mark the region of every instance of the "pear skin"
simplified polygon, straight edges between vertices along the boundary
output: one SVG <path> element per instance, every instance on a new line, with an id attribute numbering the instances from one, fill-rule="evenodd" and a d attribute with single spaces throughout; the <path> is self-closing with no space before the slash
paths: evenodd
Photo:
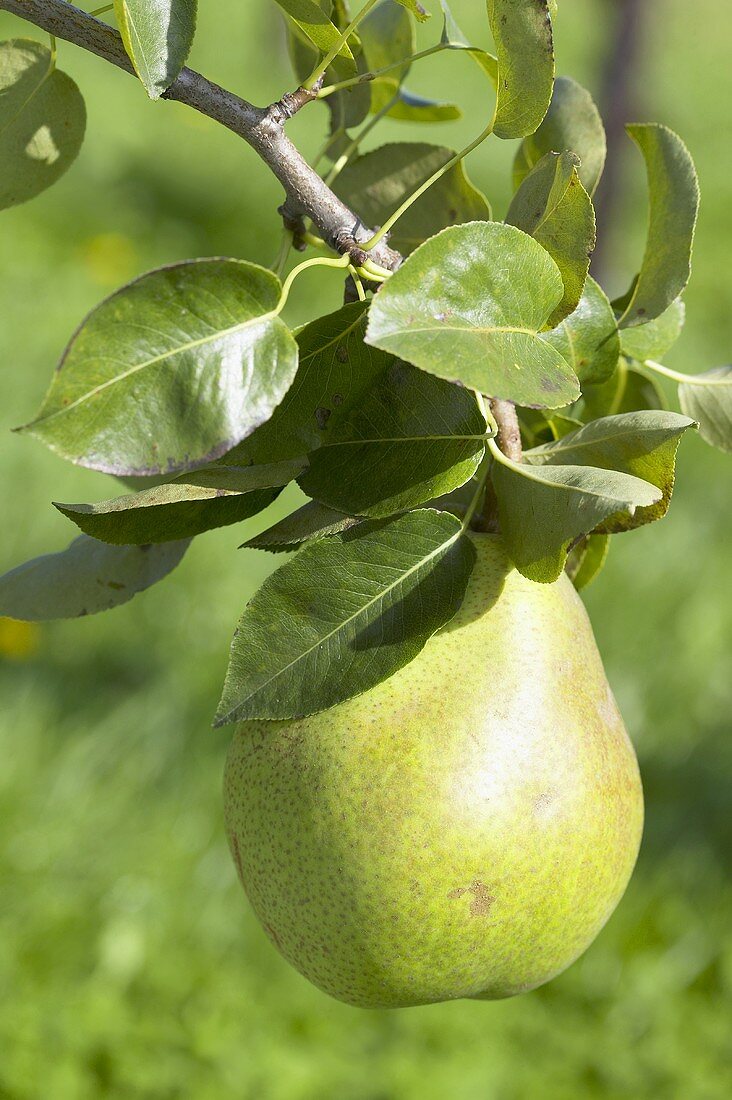
<path id="1" fill-rule="evenodd" d="M 622 897 L 636 860 L 643 824 L 642 790 L 636 758 L 609 686 L 584 606 L 566 576 L 550 586 L 529 582 L 512 567 L 497 536 L 474 535 L 478 558 L 462 608 L 414 661 L 379 686 L 328 711 L 301 720 L 244 723 L 237 729 L 225 770 L 225 820 L 233 856 L 249 900 L 272 942 L 305 977 L 337 999 L 360 1007 L 406 1007 L 463 998 L 502 999 L 538 987 L 565 969 L 592 943 Z"/>

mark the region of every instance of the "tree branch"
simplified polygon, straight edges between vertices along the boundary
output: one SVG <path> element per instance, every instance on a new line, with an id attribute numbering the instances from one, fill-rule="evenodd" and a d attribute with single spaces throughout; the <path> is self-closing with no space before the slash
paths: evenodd
<path id="1" fill-rule="evenodd" d="M 185 68 L 164 95 L 165 99 L 180 102 L 216 121 L 246 141 L 269 167 L 286 192 L 285 210 L 289 219 L 310 218 L 324 239 L 339 253 L 349 253 L 358 265 L 366 256 L 360 244 L 373 236 L 373 232 L 336 196 L 307 162 L 284 132 L 284 125 L 293 114 L 313 98 L 315 91 L 300 89 L 267 108 L 259 108 L 224 89 L 191 69 Z M 0 0 L 0 9 L 22 18 L 60 39 L 73 43 L 134 76 L 134 70 L 118 31 L 64 0 Z M 401 256 L 381 241 L 369 254 L 377 264 L 389 270 L 399 267 Z"/>

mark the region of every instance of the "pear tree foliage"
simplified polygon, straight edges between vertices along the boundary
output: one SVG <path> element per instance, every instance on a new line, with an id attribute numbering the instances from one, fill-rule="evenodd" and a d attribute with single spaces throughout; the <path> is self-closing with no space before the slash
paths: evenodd
<path id="1" fill-rule="evenodd" d="M 685 375 L 660 362 L 681 333 L 699 199 L 695 164 L 680 137 L 661 124 L 627 126 L 648 190 L 648 232 L 626 294 L 613 302 L 588 272 L 596 237 L 593 198 L 608 155 L 603 122 L 588 90 L 554 70 L 554 0 L 487 0 L 482 40 L 468 40 L 446 0 L 255 0 L 276 5 L 285 23 L 294 80 L 268 112 L 230 96 L 229 112 L 242 111 L 241 133 L 266 161 L 277 154 L 254 132 L 264 117 L 281 134 L 296 110 L 322 111 L 326 143 L 303 188 L 288 187 L 287 155 L 274 167 L 287 192 L 283 255 L 273 271 L 241 259 L 190 260 L 140 275 L 95 308 L 73 332 L 38 412 L 21 428 L 67 461 L 121 478 L 122 495 L 55 506 L 77 529 L 68 549 L 33 560 L 0 578 L 0 615 L 30 620 L 84 616 L 122 604 L 172 571 L 197 535 L 264 513 L 286 486 L 295 481 L 308 501 L 249 541 L 248 547 L 279 554 L 281 563 L 238 618 L 217 725 L 246 717 L 273 721 L 314 713 L 371 688 L 411 661 L 460 608 L 474 562 L 474 532 L 499 532 L 518 571 L 537 584 L 553 583 L 565 569 L 579 588 L 599 574 L 613 536 L 664 517 L 671 502 L 678 444 L 690 427 L 720 451 L 732 451 L 732 375 L 729 366 Z M 0 8 L 28 17 L 28 35 L 0 43 L 0 211 L 34 198 L 69 170 L 82 149 L 86 120 L 83 96 L 64 68 L 96 22 L 59 0 L 0 1 Z M 144 95 L 188 101 L 196 74 L 184 69 L 196 29 L 196 0 L 116 0 L 103 31 L 110 59 L 137 77 Z M 478 65 L 487 94 L 467 108 L 411 93 L 405 85 L 413 68 L 451 50 L 454 64 Z M 501 211 L 469 180 L 467 154 L 488 139 L 514 142 L 512 201 Z M 345 300 L 323 298 L 322 314 L 293 332 L 285 308 L 302 268 L 342 268 Z M 478 137 L 463 151 L 422 141 L 420 125 L 459 117 L 470 109 Z M 370 135 L 387 116 L 404 124 L 405 140 L 381 145 Z M 333 209 L 359 228 L 330 232 Z M 680 412 L 671 411 L 662 384 L 677 384 Z M 68 20 L 67 43 L 42 37 Z M 293 248 L 311 253 L 298 267 L 289 263 Z M 512 425 L 523 446 L 505 446 Z"/>

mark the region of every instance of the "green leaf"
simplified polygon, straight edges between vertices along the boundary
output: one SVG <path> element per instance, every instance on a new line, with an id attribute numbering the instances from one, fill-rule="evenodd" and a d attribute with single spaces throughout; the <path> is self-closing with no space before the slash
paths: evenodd
<path id="1" fill-rule="evenodd" d="M 605 565 L 609 551 L 610 541 L 609 535 L 601 534 L 592 534 L 582 539 L 580 543 L 571 550 L 567 562 L 566 570 L 576 589 L 580 591 L 589 586 L 597 577 Z"/>
<path id="2" fill-rule="evenodd" d="M 57 508 L 87 534 L 105 542 L 118 545 L 162 543 L 193 537 L 206 531 L 240 522 L 260 512 L 273 502 L 281 489 L 299 469 L 278 465 L 269 467 L 218 468 L 228 487 L 191 485 L 180 480 L 96 504 L 55 504 Z M 201 480 L 216 481 L 217 470 L 201 470 Z"/>
<path id="3" fill-rule="evenodd" d="M 509 208 L 506 221 L 533 237 L 545 248 L 559 268 L 564 284 L 564 296 L 547 323 L 554 327 L 575 311 L 580 301 L 589 270 L 590 260 L 596 241 L 595 217 L 592 203 L 577 174 L 578 159 L 574 153 L 548 153 L 532 170 L 520 186 Z"/>
<path id="4" fill-rule="evenodd" d="M 415 17 L 420 22 L 425 22 L 430 18 L 430 14 L 418 0 L 395 0 Z"/>
<path id="5" fill-rule="evenodd" d="M 622 330 L 620 336 L 622 353 L 626 356 L 642 362 L 648 359 L 661 359 L 676 342 L 681 334 L 685 320 L 685 305 L 681 299 L 676 299 L 666 311 L 649 323 Z"/>
<path id="6" fill-rule="evenodd" d="M 293 21 L 302 32 L 317 48 L 323 54 L 327 54 L 340 38 L 342 34 L 315 0 L 276 0 L 276 2 Z M 351 60 L 353 55 L 348 43 L 344 43 L 339 50 L 340 55 Z"/>
<path id="7" fill-rule="evenodd" d="M 563 357 L 537 334 L 562 299 L 564 290 L 561 275 L 554 261 L 536 241 L 511 226 L 494 223 L 474 223 L 447 229 L 421 246 L 384 285 L 371 306 L 367 341 L 440 377 L 459 382 L 475 390 L 521 404 L 556 408 L 577 399 L 578 381 Z"/>
<path id="8" fill-rule="evenodd" d="M 363 518 L 346 515 L 326 506 L 317 501 L 310 501 L 302 507 L 242 545 L 247 548 L 266 550 L 273 553 L 294 551 L 307 542 L 313 541 L 346 531 L 363 522 Z"/>
<path id="9" fill-rule="evenodd" d="M 569 410 L 570 415 L 584 422 L 592 421 L 601 417 L 635 411 L 651 409 L 665 409 L 667 405 L 663 394 L 652 379 L 638 371 L 629 368 L 625 360 L 621 358 L 616 371 L 605 383 L 584 386 L 582 398 Z"/>
<path id="10" fill-rule="evenodd" d="M 498 57 L 498 90 L 493 132 L 500 138 L 519 138 L 533 133 L 543 120 L 551 103 L 555 68 L 551 19 L 546 0 L 487 0 L 488 15 Z"/>
<path id="11" fill-rule="evenodd" d="M 43 621 L 92 615 L 126 603 L 138 593 L 152 586 L 168 574 L 178 565 L 190 544 L 188 540 L 157 546 L 112 547 L 82 534 L 64 551 L 34 559 L 0 577 L 0 616 L 26 621 Z"/>
<path id="12" fill-rule="evenodd" d="M 354 85 L 332 94 L 322 101 L 331 114 L 331 132 L 358 126 L 368 116 L 371 106 L 371 89 L 368 83 Z M 321 55 L 295 23 L 287 19 L 287 35 L 288 51 L 295 76 L 301 84 L 307 80 L 315 69 Z M 357 74 L 361 75 L 367 71 L 368 65 L 360 43 L 354 37 L 351 41 L 351 50 L 355 60 L 337 56 L 326 71 L 324 81 L 326 85 L 352 79 L 354 75 L 354 61 Z M 321 6 L 329 11 L 330 5 L 321 0 Z M 335 141 L 329 152 L 337 148 Z"/>
<path id="13" fill-rule="evenodd" d="M 436 630 L 450 620 L 460 606 L 475 559 L 474 547 L 454 516 L 421 509 L 389 520 L 361 525 L 353 530 L 311 543 L 273 574 L 249 603 L 240 620 L 232 645 L 230 664 L 215 725 L 219 726 L 242 719 L 285 719 L 305 716 L 335 705 L 380 683 L 415 658 Z"/>
<path id="14" fill-rule="evenodd" d="M 533 466 L 527 463 L 515 464 L 504 458 L 493 463 L 493 482 L 498 499 L 501 529 L 508 552 L 520 572 L 529 579 L 541 583 L 551 583 L 558 579 L 565 565 L 568 552 L 574 541 L 596 529 L 605 520 L 621 512 L 633 515 L 637 508 L 650 506 L 661 500 L 661 491 L 639 478 L 611 470 L 599 469 L 588 466 L 560 465 Z"/>
<path id="15" fill-rule="evenodd" d="M 453 103 L 437 101 L 421 96 L 409 91 L 402 86 L 398 93 L 398 100 L 388 113 L 389 118 L 401 121 L 425 124 L 459 120 L 462 116 L 462 110 Z"/>
<path id="16" fill-rule="evenodd" d="M 620 344 L 615 316 L 609 300 L 602 288 L 588 275 L 579 304 L 575 311 L 550 332 L 542 334 L 542 338 L 551 344 L 567 361 L 577 376 L 583 389 L 588 385 L 603 382 L 612 376 L 617 367 L 620 355 Z"/>
<path id="17" fill-rule="evenodd" d="M 126 50 L 141 81 L 151 99 L 158 99 L 178 77 L 190 52 L 196 28 L 197 0 L 114 0 L 114 9 L 118 27 Z"/>
<path id="18" fill-rule="evenodd" d="M 621 328 L 644 324 L 663 314 L 685 288 L 689 280 L 692 249 L 699 204 L 699 188 L 695 167 L 689 151 L 679 137 L 667 127 L 656 125 L 634 125 L 627 127 L 628 133 L 641 150 L 646 163 L 650 201 L 650 222 L 645 253 L 640 272 L 631 290 L 622 303 L 623 314 L 619 322 Z"/>
<path id="19" fill-rule="evenodd" d="M 149 476 L 186 470 L 220 457 L 269 418 L 291 385 L 297 366 L 297 345 L 277 313 L 281 290 L 279 280 L 266 269 L 235 260 L 216 259 L 183 263 L 146 274 L 106 300 L 86 318 L 68 346 L 37 419 L 24 428 L 63 457 L 81 465 L 117 475 Z"/>
<path id="20" fill-rule="evenodd" d="M 421 505 L 466 483 L 474 474 L 484 455 L 487 429 L 486 420 L 474 393 L 425 373 L 404 362 L 394 361 L 363 401 L 329 433 L 325 445 L 310 456 L 310 468 L 298 479 L 303 492 L 334 509 L 353 515 L 380 517 Z"/>
<path id="21" fill-rule="evenodd" d="M 83 140 L 86 124 L 86 111 L 83 99 L 75 83 L 64 73 L 54 68 L 50 50 L 39 43 L 28 39 L 16 39 L 0 43 L 0 183 L 0 209 L 5 209 L 32 199 L 52 185 L 66 172 L 77 156 Z"/>
<path id="22" fill-rule="evenodd" d="M 224 458 L 224 463 L 234 465 L 263 464 L 301 457 L 321 447 L 337 423 L 363 400 L 378 378 L 390 365 L 392 358 L 365 344 L 366 308 L 359 302 L 310 323 L 297 334 L 299 364 L 295 380 L 282 403 L 268 422 Z"/>
<path id="23" fill-rule="evenodd" d="M 578 172 L 582 185 L 590 195 L 594 194 L 604 169 L 607 151 L 606 135 L 600 114 L 589 92 L 571 78 L 561 76 L 556 80 L 549 110 L 537 131 L 524 139 L 517 152 L 514 167 L 514 188 L 518 188 L 532 169 L 549 152 L 561 153 L 567 151 L 574 152 L 580 159 Z"/>
<path id="24" fill-rule="evenodd" d="M 524 453 L 524 461 L 531 465 L 591 466 L 632 475 L 658 488 L 662 495 L 660 500 L 649 507 L 638 507 L 633 515 L 621 514 L 603 523 L 601 529 L 605 534 L 630 530 L 662 518 L 668 512 L 674 485 L 676 455 L 681 437 L 694 424 L 694 420 L 673 412 L 661 411 L 638 411 L 597 419 L 557 441 Z"/>
<path id="25" fill-rule="evenodd" d="M 442 147 L 419 143 L 394 143 L 369 152 L 347 165 L 334 184 L 334 190 L 361 218 L 366 225 L 382 225 L 410 194 L 454 157 L 453 151 Z M 491 209 L 486 197 L 469 181 L 462 162 L 449 171 L 420 198 L 398 222 L 389 243 L 404 255 L 410 254 L 415 248 L 447 226 L 473 221 L 492 219 Z"/>
<path id="26" fill-rule="evenodd" d="M 498 60 L 486 51 L 471 44 L 458 25 L 446 0 L 440 0 L 442 10 L 444 18 L 441 45 L 447 49 L 462 51 L 468 53 L 481 69 L 490 79 L 493 86 L 497 89 L 498 79 Z"/>
<path id="27" fill-rule="evenodd" d="M 732 452 L 732 366 L 726 365 L 698 375 L 688 377 L 688 381 L 679 386 L 679 396 L 683 411 L 698 422 L 701 436 L 709 444 L 723 451 Z"/>

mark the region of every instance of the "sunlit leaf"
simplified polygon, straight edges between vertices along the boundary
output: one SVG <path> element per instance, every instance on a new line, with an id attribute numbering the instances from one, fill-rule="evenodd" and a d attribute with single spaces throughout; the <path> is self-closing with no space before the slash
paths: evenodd
<path id="1" fill-rule="evenodd" d="M 267 580 L 242 614 L 232 645 L 231 658 L 216 725 L 244 719 L 285 719 L 303 716 L 329 707 L 376 685 L 410 662 L 422 650 L 429 638 L 455 614 L 461 604 L 475 559 L 475 550 L 455 516 L 423 509 L 388 520 L 361 525 L 348 532 L 310 543 Z"/>
<path id="2" fill-rule="evenodd" d="M 315 0 L 274 0 L 296 24 L 302 32 L 318 49 L 323 54 L 327 53 L 336 45 L 342 34 Z M 339 51 L 340 55 L 351 60 L 353 55 L 348 43 L 343 43 Z"/>
<path id="3" fill-rule="evenodd" d="M 114 0 L 114 9 L 118 27 L 127 52 L 139 77 L 151 99 L 158 99 L 180 74 L 191 48 L 196 28 L 197 0 Z"/>
<path id="4" fill-rule="evenodd" d="M 64 73 L 54 68 L 50 50 L 37 42 L 25 39 L 16 39 L 0 43 L 0 209 L 5 209 L 34 198 L 58 180 L 76 159 L 83 140 L 86 123 L 86 111 L 83 99 L 75 83 Z"/>
<path id="5" fill-rule="evenodd" d="M 551 101 L 555 68 L 551 19 L 546 0 L 487 0 L 488 14 L 498 57 L 498 85 L 494 132 L 500 138 L 518 138 L 533 133 L 543 120 Z"/>
<path id="6" fill-rule="evenodd" d="M 383 516 L 421 505 L 466 483 L 474 474 L 484 455 L 487 428 L 485 417 L 473 392 L 425 373 L 408 364 L 395 360 L 362 402 L 330 432 L 324 445 L 310 456 L 310 468 L 298 479 L 303 492 L 328 506 L 353 515 Z"/>
<path id="7" fill-rule="evenodd" d="M 630 530 L 662 518 L 668 512 L 674 485 L 676 455 L 681 437 L 694 424 L 693 420 L 673 412 L 655 410 L 634 412 L 598 419 L 556 441 L 526 452 L 523 460 L 530 465 L 591 466 L 632 475 L 657 487 L 662 493 L 661 499 L 649 507 L 638 507 L 632 516 L 624 513 L 603 522 L 601 529 L 607 533 Z"/>
<path id="8" fill-rule="evenodd" d="M 144 476 L 183 471 L 219 457 L 268 419 L 291 385 L 297 366 L 297 344 L 277 312 L 281 291 L 279 280 L 268 270 L 235 260 L 202 260 L 179 264 L 146 274 L 102 303 L 83 322 L 66 351 L 39 414 L 25 429 L 64 457 L 84 466 L 119 475 Z"/>
<path id="9" fill-rule="evenodd" d="M 152 586 L 168 574 L 179 564 L 189 545 L 189 540 L 158 546 L 113 547 L 82 534 L 64 551 L 39 557 L 20 566 L 0 578 L 0 616 L 26 621 L 40 621 L 80 617 L 98 613 L 126 603 L 138 593 Z"/>
<path id="10" fill-rule="evenodd" d="M 668 309 L 657 318 L 645 324 L 621 330 L 620 336 L 622 353 L 626 356 L 642 362 L 648 359 L 660 360 L 677 341 L 683 329 L 685 318 L 685 307 L 682 299 L 676 299 Z"/>
<path id="11" fill-rule="evenodd" d="M 404 200 L 454 156 L 453 152 L 447 148 L 419 143 L 393 143 L 370 152 L 350 163 L 335 181 L 334 190 L 361 218 L 366 225 L 382 225 Z M 491 208 L 486 198 L 467 178 L 461 162 L 450 170 L 419 199 L 397 223 L 390 237 L 391 246 L 406 255 L 447 226 L 478 220 L 491 220 Z"/>
<path id="12" fill-rule="evenodd" d="M 560 270 L 537 241 L 511 226 L 495 223 L 473 223 L 447 229 L 424 244 L 393 274 L 375 298 L 370 311 L 367 341 L 400 357 L 437 376 L 459 382 L 475 390 L 524 405 L 560 407 L 576 399 L 579 389 L 576 377 L 563 357 L 537 334 L 561 301 L 564 291 Z"/>
<path id="13" fill-rule="evenodd" d="M 547 251 L 559 268 L 564 284 L 563 297 L 547 323 L 554 327 L 575 311 L 580 301 L 589 269 L 590 259 L 596 243 L 595 218 L 592 203 L 577 174 L 578 159 L 574 153 L 565 152 L 561 154 L 549 153 L 534 167 L 519 187 L 506 216 L 506 222 L 534 237 Z"/>
<path id="14" fill-rule="evenodd" d="M 420 22 L 424 22 L 430 18 L 430 14 L 418 0 L 395 0 L 415 17 Z"/>
<path id="15" fill-rule="evenodd" d="M 612 376 L 617 367 L 620 354 L 620 345 L 615 316 L 609 300 L 600 286 L 589 275 L 585 282 L 583 293 L 577 309 L 554 329 L 542 335 L 567 361 L 578 377 L 583 390 L 589 385 L 603 382 Z"/>
<path id="16" fill-rule="evenodd" d="M 600 114 L 589 92 L 571 78 L 559 76 L 555 82 L 551 103 L 547 114 L 536 132 L 524 139 L 517 152 L 514 167 L 514 188 L 518 188 L 535 165 L 549 152 L 561 153 L 567 151 L 574 152 L 580 159 L 578 173 L 583 186 L 590 195 L 594 194 L 603 171 L 607 152 L 606 135 Z"/>
<path id="17" fill-rule="evenodd" d="M 639 274 L 626 298 L 618 303 L 623 312 L 619 324 L 621 328 L 644 324 L 658 317 L 667 310 L 684 289 L 689 279 L 693 241 L 699 205 L 699 187 L 695 168 L 690 153 L 678 135 L 664 126 L 646 124 L 627 127 L 629 134 L 641 150 L 645 160 L 648 178 L 650 213 L 649 229 L 645 253 Z"/>
<path id="18" fill-rule="evenodd" d="M 661 499 L 661 490 L 639 478 L 615 471 L 586 466 L 566 465 L 533 466 L 527 463 L 516 464 L 505 461 L 494 461 L 492 475 L 499 504 L 501 530 L 509 555 L 524 576 L 537 582 L 550 583 L 558 579 L 565 565 L 568 551 L 575 540 L 593 531 L 605 520 L 620 513 L 633 514 L 637 508 L 650 507 Z"/>

